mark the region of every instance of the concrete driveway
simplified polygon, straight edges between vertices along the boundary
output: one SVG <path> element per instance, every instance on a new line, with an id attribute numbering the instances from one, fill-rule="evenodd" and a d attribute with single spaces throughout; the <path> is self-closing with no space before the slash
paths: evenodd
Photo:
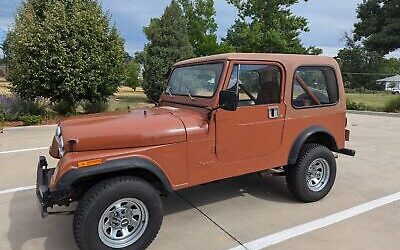
<path id="1" fill-rule="evenodd" d="M 340 156 L 338 160 L 338 170 L 336 183 L 330 194 L 324 199 L 315 203 L 305 204 L 295 201 L 287 191 L 283 177 L 272 177 L 262 178 L 254 174 L 196 187 L 173 194 L 163 200 L 165 213 L 164 222 L 160 233 L 149 249 L 264 249 L 342 249 L 399 249 L 400 241 L 400 118 L 396 118 L 349 114 L 349 127 L 352 131 L 352 141 L 347 145 L 357 151 L 357 157 Z M 47 149 L 54 131 L 52 126 L 6 129 L 0 137 L 0 249 L 43 249 L 72 250 L 76 249 L 72 233 L 72 216 L 52 216 L 43 220 L 38 213 L 34 191 L 36 164 L 39 155 L 47 155 Z M 50 165 L 57 163 L 50 159 Z"/>

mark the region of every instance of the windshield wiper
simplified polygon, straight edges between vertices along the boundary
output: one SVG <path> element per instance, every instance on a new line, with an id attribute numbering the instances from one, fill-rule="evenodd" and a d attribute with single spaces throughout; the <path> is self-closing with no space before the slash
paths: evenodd
<path id="1" fill-rule="evenodd" d="M 191 94 L 187 87 L 185 87 L 185 89 L 188 95 L 191 100 L 195 100 L 194 99 Z"/>
<path id="2" fill-rule="evenodd" d="M 169 94 L 170 97 L 173 98 L 173 95 L 171 91 L 171 87 L 169 86 L 168 86 L 165 91 L 168 95 Z"/>

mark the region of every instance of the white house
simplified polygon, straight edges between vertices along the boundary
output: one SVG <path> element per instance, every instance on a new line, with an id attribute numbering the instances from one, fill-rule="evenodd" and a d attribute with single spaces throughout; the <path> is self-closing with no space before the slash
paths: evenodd
<path id="1" fill-rule="evenodd" d="M 397 88 L 395 89 L 400 89 L 400 75 L 396 75 L 394 76 L 382 79 L 376 81 L 378 85 L 379 84 L 385 84 L 385 90 L 388 91 L 392 91 L 392 89 Z"/>

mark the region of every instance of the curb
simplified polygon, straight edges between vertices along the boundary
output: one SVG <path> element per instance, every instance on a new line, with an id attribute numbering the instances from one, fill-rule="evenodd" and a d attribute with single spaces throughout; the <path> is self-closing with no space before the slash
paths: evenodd
<path id="1" fill-rule="evenodd" d="M 58 125 L 54 124 L 54 125 L 51 124 L 47 125 L 42 125 L 26 126 L 10 127 L 4 127 L 3 129 L 4 133 L 6 131 L 15 130 L 32 129 L 37 128 L 54 127 Z"/>
<path id="2" fill-rule="evenodd" d="M 384 112 L 366 111 L 348 110 L 347 109 L 347 113 L 354 114 L 368 115 L 373 116 L 390 117 L 400 118 L 400 113 L 390 113 Z"/>

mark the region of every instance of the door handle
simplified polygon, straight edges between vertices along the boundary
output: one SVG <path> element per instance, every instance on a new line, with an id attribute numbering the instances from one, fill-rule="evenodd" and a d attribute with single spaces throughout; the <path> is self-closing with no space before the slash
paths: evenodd
<path id="1" fill-rule="evenodd" d="M 279 107 L 269 107 L 268 110 L 269 118 L 271 119 L 275 119 L 279 117 Z"/>

